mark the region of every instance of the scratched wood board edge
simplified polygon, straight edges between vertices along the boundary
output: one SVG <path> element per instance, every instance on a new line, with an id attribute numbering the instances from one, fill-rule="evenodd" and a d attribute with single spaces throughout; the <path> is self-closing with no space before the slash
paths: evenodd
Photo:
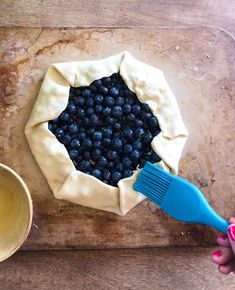
<path id="1" fill-rule="evenodd" d="M 208 248 L 178 248 L 167 249 L 163 248 L 153 249 L 98 250 L 66 251 L 34 251 L 17 253 L 11 258 L 0 264 L 0 271 L 1 289 L 8 289 L 15 290 L 22 289 L 26 290 L 37 289 L 43 290 L 52 289 L 77 289 L 79 284 L 79 289 L 167 289 L 186 290 L 191 289 L 195 290 L 208 289 L 220 290 L 223 289 L 230 290 L 234 289 L 234 275 L 222 275 L 218 272 L 217 267 L 210 261 L 209 256 L 214 249 Z M 14 280 L 11 274 L 14 273 Z"/>
<path id="2" fill-rule="evenodd" d="M 34 221 L 30 235 L 23 248 L 28 249 L 97 248 L 148 247 L 177 245 L 181 246 L 212 245 L 215 240 L 215 231 L 207 228 L 179 223 L 170 218 L 149 201 L 144 201 L 123 218 L 111 214 L 82 207 L 54 199 L 30 152 L 26 141 L 22 133 L 46 70 L 50 63 L 80 59 L 94 59 L 121 51 L 124 47 L 130 50 L 136 58 L 149 63 L 149 59 L 156 66 L 162 69 L 179 102 L 185 122 L 191 134 L 190 138 L 186 146 L 180 166 L 180 174 L 192 181 L 202 188 L 214 207 L 227 217 L 231 214 L 234 201 L 231 190 L 233 185 L 230 172 L 233 167 L 233 158 L 229 158 L 228 152 L 224 153 L 222 161 L 216 157 L 221 151 L 225 141 L 218 139 L 219 133 L 232 131 L 230 123 L 234 118 L 231 114 L 233 98 L 232 78 L 233 74 L 232 41 L 226 33 L 216 28 L 156 27 L 155 28 L 95 29 L 27 29 L 22 28 L 0 29 L 1 65 L 0 75 L 2 84 L 1 99 L 1 126 L 0 141 L 1 145 L 0 161 L 9 165 L 18 171 L 28 184 L 34 200 Z M 198 124 L 197 120 L 200 115 L 208 117 L 208 109 L 211 105 L 213 114 L 220 108 L 226 109 L 226 116 L 219 113 L 218 117 L 225 119 L 223 124 L 217 124 L 215 116 L 210 117 L 208 126 Z M 217 161 L 229 167 L 225 181 L 218 185 L 219 170 L 212 161 Z M 234 140 L 229 134 L 226 138 L 230 145 L 228 150 L 232 157 Z M 215 105 L 211 104 L 211 99 L 206 100 L 202 95 L 209 97 L 209 91 L 215 95 Z M 199 92 L 196 100 L 187 100 L 188 95 L 192 97 L 194 91 Z M 219 200 L 221 190 L 225 186 L 223 199 Z M 204 134 L 200 140 L 193 137 Z M 11 152 L 20 152 L 20 158 Z M 214 135 L 211 125 L 216 124 Z M 215 148 L 210 159 L 207 155 Z M 197 109 L 197 102 L 200 102 L 201 109 Z M 199 149 L 202 157 L 196 155 Z M 194 110 L 190 108 L 192 104 L 196 106 Z M 110 43 L 106 48 L 104 43 Z M 215 45 L 220 48 L 215 50 Z"/>
<path id="3" fill-rule="evenodd" d="M 230 1 L 222 2 L 218 0 L 211 0 L 207 1 L 206 10 L 204 2 L 202 1 L 196 5 L 191 1 L 174 1 L 170 2 L 156 1 L 140 2 L 137 6 L 135 1 L 131 2 L 121 1 L 117 2 L 113 0 L 105 4 L 96 3 L 96 1 L 89 1 L 85 2 L 73 1 L 68 5 L 59 1 L 53 2 L 52 6 L 50 2 L 42 1 L 40 4 L 35 2 L 21 2 L 21 6 L 12 4 L 17 1 L 11 1 L 11 6 L 7 1 L 1 1 L 0 6 L 0 25 L 10 27 L 15 26 L 26 27 L 73 27 L 71 28 L 85 27 L 89 28 L 96 27 L 150 26 L 169 25 L 212 25 L 224 28 L 234 33 L 234 15 L 233 11 L 235 6 L 234 1 Z M 61 15 L 63 15 L 63 21 L 61 21 Z"/>

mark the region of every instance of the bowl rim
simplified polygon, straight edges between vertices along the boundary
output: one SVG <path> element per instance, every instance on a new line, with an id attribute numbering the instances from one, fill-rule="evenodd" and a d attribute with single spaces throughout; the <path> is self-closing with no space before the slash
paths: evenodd
<path id="1" fill-rule="evenodd" d="M 0 164 L 0 169 L 3 169 L 7 171 L 17 179 L 18 181 L 22 186 L 27 198 L 29 207 L 29 215 L 27 227 L 25 231 L 23 232 L 22 236 L 19 241 L 15 246 L 6 256 L 0 257 L 0 262 L 4 261 L 5 260 L 14 254 L 22 245 L 26 239 L 30 231 L 31 225 L 32 225 L 33 213 L 33 204 L 30 192 L 26 184 L 23 180 L 18 173 L 17 173 L 12 169 L 6 165 L 1 163 Z"/>

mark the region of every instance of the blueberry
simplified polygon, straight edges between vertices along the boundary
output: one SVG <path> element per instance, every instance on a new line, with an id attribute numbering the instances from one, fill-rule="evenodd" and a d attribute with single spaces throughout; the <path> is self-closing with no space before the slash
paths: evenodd
<path id="1" fill-rule="evenodd" d="M 129 177 L 133 174 L 131 170 L 129 169 L 125 169 L 123 172 L 123 178 L 125 178 Z"/>
<path id="2" fill-rule="evenodd" d="M 153 138 L 152 134 L 148 131 L 144 136 L 143 142 L 144 141 L 146 143 L 150 143 L 151 142 Z"/>
<path id="3" fill-rule="evenodd" d="M 89 107 L 86 112 L 88 117 L 89 116 L 90 116 L 94 114 L 94 109 L 90 107 Z"/>
<path id="4" fill-rule="evenodd" d="M 137 140 L 135 141 L 134 141 L 132 145 L 134 149 L 140 150 L 142 148 L 142 144 L 141 141 Z"/>
<path id="5" fill-rule="evenodd" d="M 152 114 L 150 113 L 141 112 L 141 115 L 144 115 L 141 117 L 145 120 L 147 120 L 151 118 L 152 116 Z"/>
<path id="6" fill-rule="evenodd" d="M 123 114 L 121 106 L 114 106 L 112 110 L 112 114 L 114 117 L 118 117 L 122 116 L 122 112 Z"/>
<path id="7" fill-rule="evenodd" d="M 68 126 L 68 131 L 72 134 L 77 134 L 78 130 L 78 126 L 76 124 L 72 124 Z"/>
<path id="8" fill-rule="evenodd" d="M 122 161 L 123 166 L 124 168 L 128 168 L 131 167 L 132 163 L 130 159 L 128 157 L 124 157 Z"/>
<path id="9" fill-rule="evenodd" d="M 62 128 L 58 128 L 55 130 L 55 134 L 57 138 L 60 138 L 64 133 L 63 129 Z"/>
<path id="10" fill-rule="evenodd" d="M 99 158 L 101 155 L 101 150 L 97 148 L 93 150 L 92 151 L 92 156 L 95 160 L 99 159 Z"/>
<path id="11" fill-rule="evenodd" d="M 95 93 L 97 92 L 97 87 L 92 83 L 89 87 L 92 92 Z"/>
<path id="12" fill-rule="evenodd" d="M 118 105 L 119 105 L 121 106 L 125 104 L 125 99 L 122 97 L 117 97 L 115 100 L 115 104 Z"/>
<path id="13" fill-rule="evenodd" d="M 55 130 L 54 129 L 54 125 L 49 122 L 48 125 L 48 129 L 51 131 Z"/>
<path id="14" fill-rule="evenodd" d="M 143 111 L 148 113 L 151 112 L 149 105 L 145 103 L 144 102 L 141 106 L 141 108 Z"/>
<path id="15" fill-rule="evenodd" d="M 83 158 L 87 160 L 91 159 L 91 155 L 89 151 L 84 151 L 83 154 Z"/>
<path id="16" fill-rule="evenodd" d="M 93 147 L 96 148 L 101 148 L 102 143 L 100 142 L 102 141 L 94 141 L 93 143 Z"/>
<path id="17" fill-rule="evenodd" d="M 139 151 L 135 149 L 135 150 L 132 151 L 130 155 L 130 157 L 134 160 L 138 159 L 140 156 L 140 155 Z"/>
<path id="18" fill-rule="evenodd" d="M 139 114 L 141 110 L 140 106 L 137 104 L 136 104 L 132 106 L 131 112 L 135 115 Z"/>
<path id="19" fill-rule="evenodd" d="M 102 105 L 96 105 L 95 107 L 95 111 L 96 113 L 100 113 L 104 110 L 103 109 Z"/>
<path id="20" fill-rule="evenodd" d="M 102 138 L 102 132 L 100 131 L 94 131 L 92 134 L 92 139 L 95 140 L 101 140 Z"/>
<path id="21" fill-rule="evenodd" d="M 117 163 L 115 167 L 116 170 L 121 172 L 122 170 L 123 172 L 123 164 L 121 163 Z"/>
<path id="22" fill-rule="evenodd" d="M 113 124 L 113 128 L 116 130 L 120 130 L 121 126 L 122 125 L 118 122 L 116 122 Z"/>
<path id="23" fill-rule="evenodd" d="M 83 124 L 85 127 L 89 127 L 90 126 L 90 122 L 89 118 L 85 117 L 83 120 Z"/>
<path id="24" fill-rule="evenodd" d="M 103 141 L 104 146 L 107 147 L 111 144 L 111 139 L 109 138 L 104 138 Z"/>
<path id="25" fill-rule="evenodd" d="M 70 115 L 66 112 L 64 110 L 64 113 L 63 111 L 59 117 L 60 120 L 64 122 L 68 122 L 70 119 Z"/>
<path id="26" fill-rule="evenodd" d="M 82 144 L 83 148 L 87 149 L 85 148 L 91 148 L 92 147 L 92 143 L 90 139 L 86 139 L 84 140 L 83 140 Z"/>
<path id="27" fill-rule="evenodd" d="M 75 159 L 77 163 L 78 163 L 83 160 L 83 156 L 81 155 L 82 154 L 78 155 L 76 159 Z M 76 169 L 78 167 L 77 165 Z"/>
<path id="28" fill-rule="evenodd" d="M 134 101 L 135 95 L 132 91 L 130 91 L 128 87 L 127 87 L 124 92 L 127 98 L 132 98 Z"/>
<path id="29" fill-rule="evenodd" d="M 99 89 L 99 93 L 103 95 L 107 95 L 109 91 L 107 87 L 103 86 L 100 86 Z"/>
<path id="30" fill-rule="evenodd" d="M 92 125 L 97 126 L 99 123 L 99 119 L 97 115 L 92 115 L 90 119 Z"/>
<path id="31" fill-rule="evenodd" d="M 77 108 L 76 115 L 77 117 L 81 119 L 85 117 L 85 113 L 84 109 L 80 108 L 78 110 Z"/>
<path id="32" fill-rule="evenodd" d="M 105 167 L 107 164 L 107 158 L 103 156 L 101 156 L 98 161 L 98 165 L 101 167 Z"/>
<path id="33" fill-rule="evenodd" d="M 128 128 L 127 128 L 123 130 L 124 136 L 129 139 L 131 139 L 133 137 L 133 133 L 132 129 Z"/>
<path id="34" fill-rule="evenodd" d="M 108 137 L 108 138 L 112 136 L 112 132 L 113 133 L 111 128 L 104 128 L 103 131 L 103 135 L 104 137 Z"/>
<path id="35" fill-rule="evenodd" d="M 68 126 L 68 125 L 62 125 L 61 127 L 65 133 L 66 130 L 67 132 Z"/>
<path id="36" fill-rule="evenodd" d="M 90 165 L 90 162 L 87 160 L 83 160 L 79 163 L 79 167 L 81 170 L 85 170 L 89 169 Z"/>
<path id="37" fill-rule="evenodd" d="M 96 168 L 97 169 L 93 169 L 91 172 L 91 175 L 99 179 L 101 178 L 102 174 L 100 170 Z"/>
<path id="38" fill-rule="evenodd" d="M 130 91 L 125 90 L 125 94 L 127 97 L 126 102 L 131 105 L 135 105 L 134 104 L 136 100 L 136 97 L 134 97 L 131 95 L 130 97 L 129 92 Z"/>
<path id="39" fill-rule="evenodd" d="M 107 153 L 107 158 L 110 160 L 114 160 L 118 157 L 118 153 L 116 151 L 108 150 Z"/>
<path id="40" fill-rule="evenodd" d="M 157 127 L 158 126 L 158 122 L 156 118 L 153 116 L 148 119 L 148 123 L 150 127 Z"/>
<path id="41" fill-rule="evenodd" d="M 104 102 L 107 106 L 111 106 L 111 108 L 114 104 L 114 98 L 110 96 L 107 96 L 104 101 Z"/>
<path id="42" fill-rule="evenodd" d="M 160 128 L 158 127 L 156 128 L 150 128 L 151 131 L 153 136 L 157 136 L 160 132 Z"/>
<path id="43" fill-rule="evenodd" d="M 134 105 L 135 101 L 133 98 L 129 98 L 125 101 L 129 104 L 132 105 Z"/>
<path id="44" fill-rule="evenodd" d="M 131 105 L 129 104 L 125 104 L 123 107 L 123 109 L 124 113 L 129 114 L 131 111 Z"/>
<path id="45" fill-rule="evenodd" d="M 125 144 L 123 148 L 125 153 L 129 153 L 132 152 L 132 146 L 130 144 L 126 144 L 126 146 Z"/>
<path id="46" fill-rule="evenodd" d="M 105 86 L 111 84 L 111 78 L 110 77 L 106 77 L 102 79 L 103 86 L 104 84 Z"/>
<path id="47" fill-rule="evenodd" d="M 131 121 L 135 121 L 135 115 L 131 113 L 127 115 L 127 120 L 133 122 Z"/>
<path id="48" fill-rule="evenodd" d="M 69 103 L 66 110 L 71 114 L 75 113 L 76 109 L 76 107 L 74 103 L 70 103 L 70 105 Z"/>
<path id="49" fill-rule="evenodd" d="M 116 87 L 112 87 L 110 90 L 110 95 L 115 97 L 119 95 L 119 89 Z"/>
<path id="50" fill-rule="evenodd" d="M 122 177 L 122 174 L 120 172 L 116 171 L 117 172 L 113 172 L 111 176 L 111 177 L 114 182 L 118 182 Z"/>
<path id="51" fill-rule="evenodd" d="M 78 154 L 78 150 L 74 149 L 72 149 L 69 151 L 69 155 L 71 159 L 73 159 L 77 158 Z"/>
<path id="52" fill-rule="evenodd" d="M 144 137 L 145 131 L 141 128 L 137 128 L 134 132 L 135 137 L 139 139 L 142 139 Z"/>
<path id="53" fill-rule="evenodd" d="M 91 135 L 95 132 L 95 128 L 91 128 L 87 130 L 87 132 L 90 136 Z"/>
<path id="54" fill-rule="evenodd" d="M 117 138 L 114 138 L 112 141 L 112 145 L 113 149 L 118 150 L 120 150 L 121 149 L 123 144 L 122 143 L 121 139 Z"/>
<path id="55" fill-rule="evenodd" d="M 95 103 L 97 104 L 101 104 L 102 103 L 104 98 L 103 97 L 102 95 L 96 95 L 94 99 L 95 99 Z"/>
<path id="56" fill-rule="evenodd" d="M 115 122 L 115 118 L 111 117 L 108 117 L 107 120 L 109 124 L 113 125 Z"/>
<path id="57" fill-rule="evenodd" d="M 143 125 L 143 121 L 138 119 L 136 119 L 135 122 L 135 126 L 138 127 L 142 127 Z"/>
<path id="58" fill-rule="evenodd" d="M 110 178 L 111 174 L 109 170 L 108 169 L 104 169 L 103 173 L 103 177 L 105 181 L 106 179 L 108 181 Z"/>
<path id="59" fill-rule="evenodd" d="M 78 138 L 76 137 L 74 138 L 73 138 L 70 144 L 71 148 L 79 148 L 80 146 L 80 142 Z"/>
<path id="60" fill-rule="evenodd" d="M 109 107 L 104 107 L 103 112 L 104 116 L 110 116 L 111 112 L 111 108 Z"/>
<path id="61" fill-rule="evenodd" d="M 81 141 L 85 139 L 87 137 L 85 132 L 79 132 L 78 135 L 78 139 Z"/>
<path id="62" fill-rule="evenodd" d="M 60 138 L 60 142 L 64 144 L 64 145 L 68 145 L 71 141 L 71 136 L 67 135 L 62 135 Z"/>
<path id="63" fill-rule="evenodd" d="M 151 151 L 152 151 L 151 144 L 147 144 L 149 145 L 145 144 L 147 145 L 143 148 L 143 152 L 148 153 Z"/>
<path id="64" fill-rule="evenodd" d="M 111 170 L 114 168 L 114 162 L 110 161 L 108 162 L 106 167 Z"/>
<path id="65" fill-rule="evenodd" d="M 98 88 L 102 85 L 102 81 L 99 79 L 97 81 L 96 79 L 93 83 L 93 85 L 94 85 Z"/>
<path id="66" fill-rule="evenodd" d="M 89 97 L 91 98 L 87 98 L 86 101 L 87 108 L 88 107 L 93 107 L 94 106 L 94 102 L 93 98 Z"/>
<path id="67" fill-rule="evenodd" d="M 150 161 L 153 162 L 160 162 L 161 160 L 161 159 L 157 154 L 153 152 L 154 153 L 151 153 L 150 157 Z"/>
<path id="68" fill-rule="evenodd" d="M 85 104 L 85 99 L 84 101 L 83 97 L 77 97 L 75 100 L 76 105 L 80 106 L 84 106 Z"/>
<path id="69" fill-rule="evenodd" d="M 90 97 L 92 93 L 90 89 L 84 89 L 82 92 L 82 96 L 85 98 L 89 98 Z"/>

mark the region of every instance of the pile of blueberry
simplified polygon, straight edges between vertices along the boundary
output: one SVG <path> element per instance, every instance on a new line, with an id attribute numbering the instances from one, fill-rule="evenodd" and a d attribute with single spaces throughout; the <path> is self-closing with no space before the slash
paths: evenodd
<path id="1" fill-rule="evenodd" d="M 160 131 L 159 125 L 157 120 L 153 115 L 148 105 L 140 102 L 137 97 L 127 86 L 119 74 L 117 73 L 110 76 L 94 81 L 90 86 L 74 88 L 70 87 L 69 100 L 66 108 L 57 119 L 49 121 L 49 128 L 55 135 L 60 142 L 64 144 L 76 168 L 77 169 L 91 175 L 112 186 L 116 186 L 119 180 L 131 176 L 134 170 L 138 167 L 142 168 L 147 161 L 154 162 L 158 162 L 161 160 L 159 156 L 155 154 L 151 147 L 151 141 Z"/>

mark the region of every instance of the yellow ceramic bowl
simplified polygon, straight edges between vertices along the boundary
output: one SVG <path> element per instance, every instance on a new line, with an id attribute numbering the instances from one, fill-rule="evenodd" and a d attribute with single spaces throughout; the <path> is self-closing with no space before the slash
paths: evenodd
<path id="1" fill-rule="evenodd" d="M 23 243 L 28 235 L 32 222 L 33 209 L 32 206 L 32 201 L 29 190 L 24 182 L 18 174 L 8 167 L 0 163 L 0 262 L 4 260 L 16 252 Z"/>

